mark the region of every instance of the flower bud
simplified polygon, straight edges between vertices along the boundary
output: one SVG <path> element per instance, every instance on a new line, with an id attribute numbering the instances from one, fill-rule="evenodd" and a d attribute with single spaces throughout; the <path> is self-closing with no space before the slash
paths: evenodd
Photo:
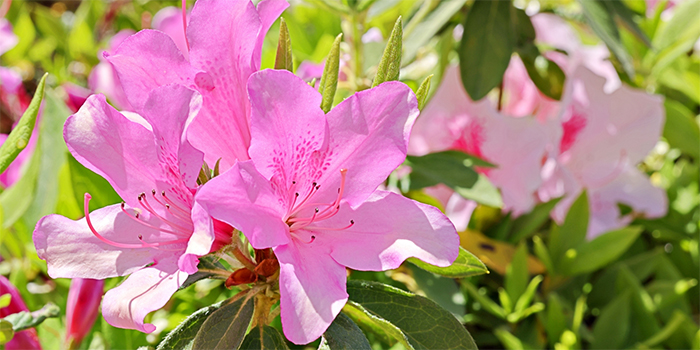
<path id="1" fill-rule="evenodd" d="M 74 278 L 70 286 L 66 308 L 66 342 L 73 348 L 77 347 L 83 339 L 90 331 L 97 317 L 99 307 L 103 293 L 104 281 L 100 280 Z"/>

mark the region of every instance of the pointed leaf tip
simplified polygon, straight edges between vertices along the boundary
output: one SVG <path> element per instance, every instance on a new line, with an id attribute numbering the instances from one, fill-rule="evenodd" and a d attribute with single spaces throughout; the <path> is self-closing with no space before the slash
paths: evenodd
<path id="1" fill-rule="evenodd" d="M 322 95 L 321 109 L 326 113 L 328 113 L 332 107 L 335 94 L 337 88 L 339 71 L 340 43 L 342 39 L 342 32 L 335 39 L 328 56 L 321 79 L 319 86 L 319 91 Z"/>
<path id="2" fill-rule="evenodd" d="M 400 15 L 395 23 L 389 38 L 385 49 L 377 69 L 377 73 L 372 84 L 373 88 L 384 82 L 398 80 L 401 66 L 403 30 L 402 25 L 402 19 Z"/>
<path id="3" fill-rule="evenodd" d="M 291 44 L 291 40 L 286 22 L 284 18 L 280 18 L 280 27 L 278 44 L 275 62 L 274 69 L 285 69 L 293 73 L 293 62 Z"/>
<path id="4" fill-rule="evenodd" d="M 416 96 L 418 103 L 418 108 L 422 111 L 424 107 L 427 100 L 428 94 L 430 90 L 432 77 L 433 77 L 433 73 L 423 80 L 418 89 L 416 92 Z"/>

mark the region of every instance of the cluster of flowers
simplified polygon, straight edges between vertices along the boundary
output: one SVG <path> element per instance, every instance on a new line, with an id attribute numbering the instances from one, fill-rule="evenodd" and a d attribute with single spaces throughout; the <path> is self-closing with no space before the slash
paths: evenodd
<path id="1" fill-rule="evenodd" d="M 346 267 L 358 270 L 384 270 L 396 268 L 411 256 L 437 266 L 448 266 L 458 255 L 458 236 L 452 223 L 438 209 L 377 188 L 405 160 L 411 128 L 419 113 L 415 94 L 402 82 L 389 82 L 352 95 L 326 114 L 321 110 L 321 94 L 298 77 L 285 70 L 259 70 L 263 37 L 288 4 L 283 0 L 265 0 L 255 6 L 248 0 L 201 0 L 196 2 L 183 29 L 186 38 L 180 45 L 161 30 L 143 30 L 124 39 L 116 48 L 104 54 L 105 63 L 114 68 L 126 98 L 118 103 L 125 111 L 118 111 L 100 94 L 90 95 L 65 124 L 64 137 L 70 153 L 82 164 L 107 180 L 124 202 L 89 212 L 90 194 L 85 194 L 85 218 L 75 221 L 59 215 L 49 215 L 38 221 L 33 238 L 39 257 L 47 261 L 50 277 L 102 279 L 130 275 L 122 284 L 106 293 L 101 304 L 104 318 L 114 326 L 152 332 L 156 327 L 143 321 L 148 312 L 161 308 L 190 275 L 197 272 L 198 258 L 235 242 L 240 230 L 256 250 L 272 248 L 279 264 L 279 293 L 282 324 L 287 339 L 301 345 L 318 339 L 346 303 Z M 212 178 L 207 165 L 216 163 L 221 174 Z"/>
<path id="2" fill-rule="evenodd" d="M 571 26 L 558 16 L 544 13 L 532 17 L 538 41 L 555 49 L 544 54 L 566 71 L 567 79 L 561 101 L 552 100 L 541 93 L 530 79 L 522 61 L 514 56 L 504 76 L 501 104 L 489 97 L 475 103 L 468 97 L 461 84 L 457 67 L 448 68 L 441 86 L 416 123 L 409 147 L 409 152 L 418 155 L 450 149 L 457 149 L 482 158 L 496 164 L 497 168 L 484 170 L 484 174 L 501 190 L 505 208 L 516 216 L 530 211 L 538 203 L 562 197 L 551 214 L 553 219 L 561 223 L 574 200 L 586 189 L 590 205 L 589 238 L 628 225 L 636 216 L 660 217 L 666 214 L 666 197 L 663 189 L 654 187 L 637 166 L 655 146 L 663 127 L 664 113 L 662 98 L 622 85 L 613 65 L 608 59 L 609 53 L 605 45 L 589 46 L 583 44 Z M 474 205 L 442 186 L 429 190 L 446 204 L 447 213 L 460 230 L 465 228 Z M 617 203 L 628 205 L 633 211 L 622 216 Z"/>

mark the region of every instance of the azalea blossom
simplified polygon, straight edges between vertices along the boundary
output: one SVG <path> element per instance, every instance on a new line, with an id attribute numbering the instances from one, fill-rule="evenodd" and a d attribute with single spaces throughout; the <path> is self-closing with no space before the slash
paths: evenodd
<path id="1" fill-rule="evenodd" d="M 589 238 L 600 234 L 629 224 L 635 215 L 658 217 L 665 215 L 667 206 L 665 192 L 653 186 L 642 172 L 636 167 L 654 147 L 661 133 L 664 120 L 664 111 L 661 97 L 623 86 L 611 93 L 604 93 L 606 80 L 584 67 L 580 67 L 568 80 L 560 111 L 561 138 L 542 168 L 543 185 L 537 192 L 542 202 L 556 197 L 565 196 L 552 212 L 553 218 L 561 223 L 569 207 L 583 189 L 587 189 L 590 207 Z M 617 203 L 622 203 L 633 208 L 633 213 L 621 218 Z"/>
<path id="2" fill-rule="evenodd" d="M 9 315 L 29 310 L 23 300 L 18 289 L 4 276 L 0 275 L 0 295 L 4 295 L 9 294 L 11 299 L 9 305 L 0 309 L 0 318 L 3 318 Z M 15 333 L 12 339 L 4 345 L 4 349 L 9 350 L 38 350 L 42 349 L 37 333 L 36 329 L 32 328 Z"/>
<path id="3" fill-rule="evenodd" d="M 100 61 L 92 70 L 88 78 L 88 87 L 92 92 L 103 94 L 107 97 L 113 106 L 120 110 L 135 111 L 127 98 L 123 86 L 112 65 L 105 58 L 111 53 L 128 37 L 134 34 L 134 31 L 130 29 L 124 29 L 116 34 L 110 39 L 109 44 L 106 50 L 102 51 L 97 55 Z"/>
<path id="4" fill-rule="evenodd" d="M 409 145 L 409 153 L 419 155 L 453 149 L 462 151 L 479 157 L 497 165 L 494 169 L 482 170 L 494 184 L 501 189 L 505 210 L 511 210 L 517 215 L 529 211 L 537 201 L 534 194 L 542 182 L 540 175 L 541 161 L 545 156 L 548 143 L 547 129 L 533 118 L 514 118 L 500 114 L 488 99 L 475 102 L 470 99 L 462 86 L 457 66 L 452 66 L 446 70 L 444 79 L 433 98 L 424 109 L 417 121 Z M 453 204 L 458 207 L 469 208 L 464 204 Z M 459 197 L 452 200 L 459 202 Z"/>
<path id="5" fill-rule="evenodd" d="M 130 103 L 137 111 L 144 105 L 148 92 L 159 86 L 177 83 L 198 91 L 203 97 L 203 108 L 190 127 L 188 138 L 196 148 L 203 151 L 207 164 L 213 164 L 219 160 L 222 171 L 229 168 L 235 161 L 249 159 L 248 150 L 250 143 L 249 121 L 250 117 L 250 104 L 247 97 L 246 82 L 251 74 L 259 70 L 263 40 L 268 29 L 288 5 L 285 0 L 263 0 L 256 6 L 249 0 L 200 0 L 194 4 L 186 30 L 189 49 L 188 55 L 184 54 L 168 34 L 155 30 L 143 30 L 128 38 L 107 58 L 117 71 Z"/>
<path id="6" fill-rule="evenodd" d="M 255 249 L 273 248 L 280 265 L 279 287 L 282 325 L 287 338 L 297 344 L 306 344 L 318 338 L 327 328 L 347 301 L 345 268 L 380 271 L 396 268 L 408 257 L 415 257 L 436 266 L 447 266 L 457 257 L 459 240 L 453 225 L 438 209 L 377 188 L 405 158 L 409 133 L 418 112 L 416 99 L 410 88 L 400 82 L 386 82 L 372 89 L 354 94 L 325 115 L 320 108 L 321 95 L 301 79 L 287 71 L 264 70 L 251 76 L 248 85 L 252 106 L 250 160 L 238 162 L 226 172 L 206 183 L 197 194 L 195 201 L 214 217 L 242 231 Z"/>
<path id="7" fill-rule="evenodd" d="M 120 113 L 108 104 L 103 95 L 91 95 L 77 113 L 69 117 L 64 127 L 64 137 L 71 153 L 81 164 L 105 178 L 125 202 L 89 212 L 90 194 L 85 194 L 85 218 L 75 221 L 56 214 L 47 216 L 38 221 L 33 237 L 38 256 L 47 261 L 49 275 L 53 278 L 80 278 L 103 279 L 111 277 L 130 275 L 121 285 L 108 291 L 103 300 L 102 313 L 106 320 L 114 326 L 152 332 L 156 327 L 143 323 L 144 317 L 150 312 L 163 306 L 189 275 L 197 271 L 197 258 L 230 243 L 232 229 L 227 225 L 218 222 L 203 241 L 201 234 L 193 234 L 193 221 L 202 220 L 210 222 L 210 218 L 195 206 L 196 180 L 202 164 L 203 153 L 192 146 L 184 136 L 189 125 L 201 106 L 201 97 L 193 91 L 178 85 L 169 85 L 157 89 L 150 93 L 141 110 L 141 115 L 130 113 Z"/>

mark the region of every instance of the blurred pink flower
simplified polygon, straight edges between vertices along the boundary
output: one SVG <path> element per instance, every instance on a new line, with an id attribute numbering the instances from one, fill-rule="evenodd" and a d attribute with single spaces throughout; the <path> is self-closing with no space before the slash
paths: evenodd
<path id="1" fill-rule="evenodd" d="M 248 149 L 250 142 L 250 104 L 247 97 L 246 82 L 251 74 L 259 70 L 263 40 L 268 29 L 288 5 L 285 0 L 263 0 L 255 7 L 250 0 L 201 0 L 196 2 L 192 10 L 187 28 L 187 41 L 189 45 L 189 58 L 184 55 L 172 38 L 162 32 L 154 30 L 143 30 L 125 40 L 108 59 L 114 66 L 126 90 L 128 99 L 137 111 L 142 108 L 149 91 L 159 86 L 175 83 L 197 90 L 203 97 L 203 108 L 190 127 L 188 138 L 196 148 L 204 152 L 206 163 L 213 164 L 221 158 L 221 171 L 227 169 L 237 160 L 249 160 Z"/>
<path id="2" fill-rule="evenodd" d="M 106 293 L 102 309 L 104 318 L 114 326 L 152 332 L 156 327 L 142 322 L 147 313 L 163 306 L 189 275 L 197 271 L 197 258 L 230 243 L 232 229 L 228 225 L 212 223 L 211 218 L 193 202 L 203 155 L 184 138 L 189 123 L 201 108 L 201 97 L 193 91 L 178 85 L 169 85 L 152 90 L 141 109 L 141 114 L 120 113 L 108 104 L 103 95 L 91 95 L 77 113 L 69 117 L 64 128 L 64 138 L 71 153 L 81 164 L 105 178 L 125 202 L 88 212 L 90 195 L 86 193 L 84 206 L 85 218 L 75 221 L 59 215 L 45 216 L 37 223 L 33 238 L 38 256 L 47 261 L 49 275 L 54 278 L 81 278 L 102 279 L 118 276 L 130 275 L 122 284 Z M 194 222 L 200 221 L 207 227 L 193 233 Z"/>
<path id="3" fill-rule="evenodd" d="M 97 317 L 100 303 L 103 295 L 104 281 L 91 279 L 74 278 L 71 282 L 70 288 L 68 293 L 66 309 L 66 343 L 76 346 L 80 344 L 84 338 L 90 331 Z M 70 346 L 68 348 L 75 348 Z"/>
<path id="4" fill-rule="evenodd" d="M 127 111 L 134 111 L 125 94 L 124 89 L 118 76 L 112 65 L 105 58 L 115 51 L 127 37 L 135 33 L 130 29 L 124 29 L 116 34 L 112 37 L 106 50 L 100 52 L 98 55 L 100 62 L 92 70 L 88 78 L 88 87 L 92 92 L 97 93 L 104 94 L 117 109 Z"/>
<path id="5" fill-rule="evenodd" d="M 18 289 L 10 283 L 10 281 L 5 277 L 0 274 L 0 295 L 10 294 L 11 298 L 10 303 L 7 307 L 0 308 L 0 318 L 3 318 L 9 315 L 24 311 L 29 311 L 29 310 L 22 299 Z M 3 346 L 7 350 L 23 350 L 42 349 L 37 333 L 36 329 L 33 328 L 15 333 L 11 341 L 10 341 Z"/>
<path id="6" fill-rule="evenodd" d="M 8 20 L 4 18 L 0 18 L 0 55 L 1 55 L 13 48 L 19 41 L 17 37 L 14 33 L 12 27 Z"/>
<path id="7" fill-rule="evenodd" d="M 283 329 L 287 338 L 297 344 L 306 344 L 316 339 L 324 332 L 346 303 L 346 266 L 353 269 L 378 271 L 396 268 L 407 258 L 415 257 L 437 266 L 448 266 L 458 255 L 458 236 L 452 224 L 438 209 L 377 188 L 405 158 L 409 132 L 418 113 L 416 98 L 410 88 L 400 82 L 388 82 L 349 97 L 325 115 L 320 108 L 321 95 L 297 76 L 283 70 L 265 70 L 251 76 L 248 85 L 252 106 L 250 160 L 236 163 L 230 170 L 206 183 L 197 194 L 196 201 L 213 216 L 241 230 L 255 249 L 273 248 L 280 265 L 280 306 Z"/>
<path id="8" fill-rule="evenodd" d="M 665 215 L 667 206 L 665 192 L 653 186 L 642 172 L 636 167 L 654 147 L 661 133 L 664 120 L 663 102 L 661 97 L 623 86 L 611 93 L 604 92 L 605 79 L 584 67 L 580 67 L 568 79 L 558 118 L 560 122 L 560 138 L 542 169 L 543 185 L 537 193 L 542 201 L 561 196 L 565 197 L 555 208 L 551 215 L 559 222 L 563 220 L 570 205 L 584 188 L 588 191 L 591 214 L 587 236 L 592 238 L 602 233 L 625 226 L 637 215 L 649 217 L 659 217 Z M 634 213 L 621 217 L 616 203 L 622 203 L 631 207 Z"/>

